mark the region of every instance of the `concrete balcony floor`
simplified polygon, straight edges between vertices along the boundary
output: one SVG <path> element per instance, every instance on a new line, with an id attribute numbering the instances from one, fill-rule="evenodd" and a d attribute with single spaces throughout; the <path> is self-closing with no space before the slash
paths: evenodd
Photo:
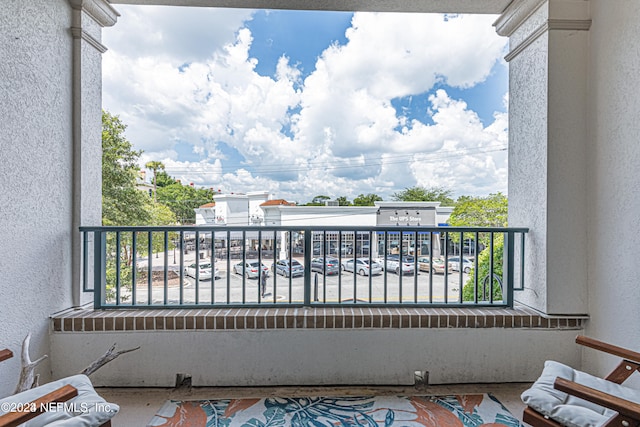
<path id="1" fill-rule="evenodd" d="M 355 396 L 378 395 L 442 395 L 492 393 L 516 417 L 521 421 L 524 408 L 519 396 L 531 383 L 501 383 L 499 384 L 463 384 L 441 385 L 391 386 L 330 386 L 314 387 L 291 386 L 257 387 L 231 387 L 163 388 L 97 388 L 98 393 L 108 401 L 120 405 L 121 411 L 112 421 L 114 427 L 145 426 L 165 401 L 170 399 L 181 400 L 215 399 L 284 396 Z"/>

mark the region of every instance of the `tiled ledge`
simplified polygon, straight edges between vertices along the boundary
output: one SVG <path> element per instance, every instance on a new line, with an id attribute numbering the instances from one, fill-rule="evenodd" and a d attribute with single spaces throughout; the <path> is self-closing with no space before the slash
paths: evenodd
<path id="1" fill-rule="evenodd" d="M 527 307 L 517 307 L 513 309 L 444 308 L 373 308 L 363 307 L 317 308 L 273 308 L 259 309 L 169 309 L 147 310 L 101 310 L 81 309 L 71 310 L 51 316 L 53 332 L 61 333 L 70 332 L 192 330 L 250 330 L 273 329 L 308 329 L 445 328 L 530 328 L 553 329 L 582 329 L 587 316 L 547 316 Z"/>

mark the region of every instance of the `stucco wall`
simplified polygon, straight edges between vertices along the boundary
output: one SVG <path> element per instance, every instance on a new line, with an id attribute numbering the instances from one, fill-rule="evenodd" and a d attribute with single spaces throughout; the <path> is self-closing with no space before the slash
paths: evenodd
<path id="1" fill-rule="evenodd" d="M 590 64 L 590 95 L 591 141 L 588 178 L 590 200 L 588 274 L 590 299 L 589 312 L 592 320 L 588 322 L 587 333 L 591 336 L 640 351 L 640 284 L 637 259 L 640 227 L 640 73 L 640 4 L 637 0 L 591 0 L 592 18 Z M 607 370 L 606 357 L 588 349 L 585 353 L 585 368 L 601 374 Z"/>
<path id="2" fill-rule="evenodd" d="M 580 30 L 553 30 L 549 32 L 548 114 L 547 131 L 548 135 L 547 212 L 547 313 L 559 314 L 564 313 L 578 314 L 586 313 L 588 308 L 587 275 L 587 193 L 586 178 L 587 174 L 586 157 L 588 144 L 586 95 L 587 91 L 588 32 Z"/>
<path id="3" fill-rule="evenodd" d="M 547 219 L 548 209 L 546 201 L 547 195 L 548 152 L 547 143 L 547 105 L 548 67 L 547 40 L 541 37 L 512 60 L 509 64 L 509 168 L 508 180 L 509 196 L 509 225 L 515 227 L 529 227 L 530 231 L 526 237 L 525 276 L 526 289 L 515 294 L 516 299 L 541 311 L 546 311 L 547 301 L 546 285 L 547 281 Z M 515 47 L 538 25 L 548 16 L 545 11 L 539 10 L 510 37 L 510 47 Z"/>
<path id="4" fill-rule="evenodd" d="M 20 368 L 19 355 L 21 341 L 27 333 L 32 332 L 31 352 L 34 359 L 49 352 L 48 315 L 71 305 L 72 150 L 72 45 L 70 32 L 71 10 L 66 0 L 4 0 L 0 9 L 0 121 L 2 129 L 0 135 L 0 253 L 0 348 L 10 348 L 18 356 L 0 364 L 0 396 L 11 394 L 17 382 Z M 45 381 L 50 375 L 50 361 L 45 361 L 39 370 Z"/>
<path id="5" fill-rule="evenodd" d="M 587 149 L 588 145 L 586 96 L 587 92 L 588 32 L 582 27 L 588 18 L 588 8 L 581 2 L 544 2 L 530 15 L 514 13 L 524 19 L 510 35 L 509 179 L 509 225 L 529 227 L 530 231 L 526 240 L 525 271 L 525 290 L 516 294 L 516 300 L 549 314 L 582 314 L 588 311 L 587 266 Z M 539 4 L 522 2 L 517 4 Z"/>
<path id="6" fill-rule="evenodd" d="M 78 366 L 86 366 L 114 342 L 122 349 L 140 346 L 139 350 L 122 356 L 92 375 L 93 384 L 109 386 L 174 386 L 177 373 L 192 375 L 193 386 L 232 386 L 328 384 L 413 384 L 415 371 L 428 371 L 430 384 L 489 382 L 510 382 L 531 381 L 538 377 L 545 360 L 550 358 L 575 366 L 580 362 L 580 351 L 572 342 L 577 330 L 550 330 L 490 328 L 482 329 L 376 329 L 306 330 L 167 331 L 68 333 L 53 333 L 52 338 L 52 352 L 66 355 L 54 359 L 54 375 L 63 376 L 76 372 Z"/>
<path id="7" fill-rule="evenodd" d="M 375 226 L 376 216 L 376 207 L 332 207 L 328 206 L 312 207 L 284 206 L 280 208 L 282 226 L 326 226 L 331 223 L 342 226 Z"/>

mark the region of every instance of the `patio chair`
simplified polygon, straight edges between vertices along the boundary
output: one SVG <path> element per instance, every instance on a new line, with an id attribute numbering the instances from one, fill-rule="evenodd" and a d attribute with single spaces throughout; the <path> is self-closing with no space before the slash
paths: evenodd
<path id="1" fill-rule="evenodd" d="M 53 425 L 57 427 L 77 426 L 90 427 L 111 427 L 111 419 L 119 410 L 119 406 L 107 402 L 96 393 L 87 375 L 75 375 L 34 388 L 5 398 L 0 400 L 0 427 L 11 427 L 18 426 L 31 427 Z M 6 349 L 0 351 L 0 361 L 5 360 L 13 356 L 12 352 Z"/>
<path id="2" fill-rule="evenodd" d="M 640 426 L 640 391 L 621 384 L 636 371 L 640 371 L 640 353 L 605 343 L 595 339 L 582 336 L 578 336 L 575 341 L 579 344 L 624 358 L 619 365 L 604 379 L 593 376 L 557 362 L 547 360 L 541 375 L 531 388 L 525 391 L 521 396 L 523 401 L 527 406 L 523 415 L 523 421 L 535 427 L 553 427 L 557 426 L 580 427 L 618 426 L 627 427 Z"/>

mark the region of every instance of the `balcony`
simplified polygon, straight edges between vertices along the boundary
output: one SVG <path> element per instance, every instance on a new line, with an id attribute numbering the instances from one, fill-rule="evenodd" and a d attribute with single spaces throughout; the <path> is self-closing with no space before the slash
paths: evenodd
<path id="1" fill-rule="evenodd" d="M 222 386 L 239 377 L 249 386 L 268 381 L 268 375 L 247 368 L 256 360 L 272 360 L 276 374 L 294 371 L 284 379 L 306 385 L 327 377 L 354 383 L 391 382 L 387 374 L 391 370 L 406 384 L 417 370 L 430 370 L 430 383 L 530 381 L 538 376 L 544 359 L 554 359 L 595 372 L 608 371 L 608 360 L 580 355 L 571 343 L 577 330 L 621 345 L 640 336 L 638 323 L 628 319 L 640 303 L 634 259 L 639 201 L 636 169 L 638 98 L 628 95 L 636 87 L 638 56 L 628 55 L 638 47 L 637 8 L 632 2 L 622 2 L 613 9 L 605 1 L 571 2 L 572 8 L 539 8 L 539 2 L 513 1 L 496 23 L 498 33 L 510 37 L 509 176 L 510 222 L 529 225 L 526 260 L 527 282 L 525 291 L 514 290 L 514 308 L 464 308 L 412 306 L 428 323 L 419 320 L 417 328 L 403 328 L 406 307 L 362 307 L 368 310 L 395 310 L 397 319 L 367 328 L 342 328 L 334 333 L 322 329 L 178 330 L 159 329 L 172 323 L 163 316 L 170 309 L 176 325 L 192 326 L 179 307 L 166 308 L 152 297 L 153 308 L 130 308 L 126 299 L 117 307 L 62 310 L 80 305 L 80 275 L 83 259 L 93 266 L 91 233 L 89 256 L 82 259 L 76 235 L 79 225 L 100 222 L 100 159 L 99 140 L 100 92 L 95 84 L 100 78 L 99 30 L 85 10 L 65 8 L 62 1 L 49 8 L 7 9 L 5 22 L 21 38 L 2 46 L 8 58 L 6 71 L 18 79 L 7 87 L 4 164 L 1 260 L 3 264 L 2 322 L 7 326 L 3 344 L 17 350 L 21 339 L 33 332 L 38 351 L 51 355 L 42 370 L 44 380 L 77 372 L 114 341 L 121 347 L 144 345 L 141 349 L 109 364 L 92 379 L 101 386 L 173 386 L 176 373 L 197 373 L 192 379 Z M 196 307 L 193 324 L 230 325 L 234 306 Z M 5 396 L 12 392 L 19 369 L 19 360 L 0 364 L 0 388 Z M 321 309 L 360 310 L 360 300 L 349 306 L 332 307 L 261 305 L 254 310 L 307 312 Z M 58 30 L 71 27 L 71 16 L 83 23 L 82 40 L 65 37 L 42 38 L 42 34 L 63 34 Z M 481 314 L 465 317 L 464 328 L 454 328 L 450 310 L 480 310 Z M 513 316 L 523 309 L 518 300 L 538 309 L 529 316 Z M 509 313 L 509 329 L 496 322 L 495 312 Z M 73 68 L 68 61 L 47 61 L 60 56 L 81 58 Z M 269 316 L 252 316 L 256 324 L 270 325 Z M 212 371 L 210 378 L 201 377 L 194 367 Z M 552 313 L 588 313 L 592 316 L 559 316 Z M 99 26 L 114 25 L 115 13 L 108 22 L 103 16 Z M 194 356 L 181 352 L 192 345 Z M 92 290 L 93 274 L 85 284 Z M 129 320 L 132 313 L 144 320 Z M 484 328 L 474 327 L 481 318 Z M 395 3 L 398 11 L 408 6 Z"/>
<path id="2" fill-rule="evenodd" d="M 584 326 L 585 316 L 550 316 L 515 303 L 514 294 L 522 287 L 525 229 L 379 228 L 290 229 L 279 227 L 148 227 L 138 228 L 84 227 L 85 279 L 85 289 L 93 293 L 93 303 L 82 309 L 67 310 L 53 315 L 51 340 L 54 376 L 68 375 L 92 357 L 87 352 L 68 352 L 69 348 L 101 349 L 105 342 L 116 342 L 123 348 L 142 346 L 139 351 L 126 356 L 132 364 L 106 367 L 91 377 L 98 386 L 171 387 L 178 376 L 189 375 L 195 387 L 331 385 L 413 385 L 416 372 L 429 372 L 429 384 L 525 382 L 533 380 L 547 357 L 574 363 L 581 357 L 571 345 L 572 336 Z M 435 264 L 440 258 L 446 266 L 451 258 L 464 251 L 464 241 L 471 235 L 478 250 L 483 242 L 492 256 L 474 258 L 472 271 L 436 272 Z M 376 261 L 387 268 L 375 276 L 352 268 L 326 276 L 328 265 L 319 263 L 311 273 L 312 259 L 334 257 L 340 266 L 361 259 L 373 268 Z M 298 277 L 275 274 L 272 265 L 278 258 L 301 264 L 305 271 Z M 241 268 L 249 261 L 264 265 L 268 275 L 264 294 L 257 274 Z M 494 281 L 485 281 L 476 271 L 494 271 Z M 498 241 L 504 241 L 503 257 L 499 257 Z M 191 264 L 211 264 L 191 271 Z M 402 274 L 394 273 L 400 264 L 406 267 Z M 477 361 L 471 354 L 486 355 Z M 263 361 L 268 361 L 269 370 L 263 369 Z"/>

